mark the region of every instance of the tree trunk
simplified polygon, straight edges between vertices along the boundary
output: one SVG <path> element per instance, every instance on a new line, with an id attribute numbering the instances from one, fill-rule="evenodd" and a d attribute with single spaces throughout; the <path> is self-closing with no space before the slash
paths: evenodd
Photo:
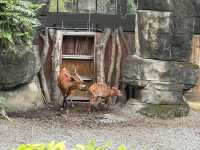
<path id="1" fill-rule="evenodd" d="M 126 40 L 122 27 L 119 28 L 119 33 L 121 36 L 121 38 L 124 44 L 126 50 L 128 54 L 129 56 L 130 54 L 131 56 L 132 52 Z"/>
<path id="2" fill-rule="evenodd" d="M 116 51 L 116 32 L 113 32 L 112 35 L 112 45 L 111 58 L 111 62 L 108 74 L 107 82 L 110 86 L 111 84 L 112 75 L 114 70 L 115 64 L 115 57 L 116 53 L 115 55 Z"/>
<path id="3" fill-rule="evenodd" d="M 105 30 L 101 38 L 96 47 L 97 51 L 96 58 L 97 64 L 96 62 L 97 66 L 97 82 L 100 82 L 105 83 L 105 65 L 104 63 L 105 51 L 109 38 L 111 34 L 111 29 L 105 29 Z"/>
<path id="4" fill-rule="evenodd" d="M 62 46 L 63 38 L 63 34 L 61 30 L 57 30 L 54 37 L 53 42 L 53 48 L 51 58 L 52 56 L 52 99 L 54 103 L 55 104 L 59 104 L 60 96 L 60 91 L 58 87 L 58 81 L 57 79 L 60 72 L 60 66 L 62 62 Z"/>
<path id="5" fill-rule="evenodd" d="M 116 63 L 116 78 L 114 84 L 115 87 L 119 88 L 119 84 L 121 72 L 121 65 L 122 53 L 122 49 L 119 36 L 119 31 L 117 28 L 117 34 L 116 38 L 118 53 Z"/>
<path id="6" fill-rule="evenodd" d="M 119 88 L 120 77 L 121 73 L 121 65 L 122 53 L 122 49 L 120 41 L 119 32 L 119 30 L 117 29 L 115 30 L 116 34 L 116 38 L 117 48 L 118 52 L 116 62 L 116 72 L 114 84 L 115 87 Z M 112 104 L 116 104 L 117 98 L 116 96 L 112 98 Z"/>
<path id="7" fill-rule="evenodd" d="M 44 72 L 44 67 L 47 57 L 49 49 L 49 38 L 48 31 L 46 28 L 45 35 L 40 34 L 40 36 L 42 39 L 44 44 L 40 59 L 41 65 L 41 67 L 38 75 L 39 77 L 39 79 L 42 91 L 43 94 L 45 99 L 45 103 L 50 103 L 51 101 L 50 95 L 48 90 L 46 78 Z"/>

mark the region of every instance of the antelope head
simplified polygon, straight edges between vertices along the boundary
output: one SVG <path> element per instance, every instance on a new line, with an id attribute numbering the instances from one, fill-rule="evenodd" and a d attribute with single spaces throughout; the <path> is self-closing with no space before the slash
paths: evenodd
<path id="1" fill-rule="evenodd" d="M 77 73 L 76 69 L 75 67 L 72 78 L 79 84 L 80 89 L 84 89 L 86 87 L 86 83 L 84 82 L 82 77 Z"/>

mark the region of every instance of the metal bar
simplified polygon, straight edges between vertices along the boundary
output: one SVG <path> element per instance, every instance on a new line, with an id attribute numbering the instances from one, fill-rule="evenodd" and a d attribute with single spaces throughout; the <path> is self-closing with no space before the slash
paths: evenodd
<path id="1" fill-rule="evenodd" d="M 57 0 L 57 14 L 59 11 L 59 0 Z"/>

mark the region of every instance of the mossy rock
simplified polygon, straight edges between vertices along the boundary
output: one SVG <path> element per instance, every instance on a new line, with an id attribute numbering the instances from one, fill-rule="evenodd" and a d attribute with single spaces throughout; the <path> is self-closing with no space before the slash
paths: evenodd
<path id="1" fill-rule="evenodd" d="M 180 117 L 187 116 L 190 110 L 190 109 L 189 105 L 185 102 L 183 102 L 180 104 L 163 105 L 149 104 L 145 106 L 147 107 L 144 107 L 138 111 L 139 113 L 148 117 L 154 118 L 167 119 L 178 117 Z"/>

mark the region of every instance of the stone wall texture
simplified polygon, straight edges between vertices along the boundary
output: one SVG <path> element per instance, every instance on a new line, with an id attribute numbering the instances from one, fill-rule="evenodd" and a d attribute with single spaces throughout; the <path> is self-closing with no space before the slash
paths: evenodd
<path id="1" fill-rule="evenodd" d="M 198 33 L 199 23 L 199 12 L 197 11 L 200 5 L 200 1 L 190 0 L 138 0 L 138 8 L 136 16 L 135 38 L 136 44 L 136 51 L 135 55 L 129 56 L 125 60 L 123 68 L 123 80 L 125 84 L 130 84 L 134 86 L 136 90 L 135 98 L 142 103 L 154 105 L 178 105 L 177 110 L 183 109 L 188 110 L 187 104 L 182 105 L 184 102 L 183 93 L 196 85 L 199 73 L 199 68 L 189 62 L 191 55 L 193 34 Z M 146 111 L 150 109 L 142 109 Z M 165 107 L 170 109 L 171 107 Z M 171 110 L 169 110 L 170 114 Z"/>
<path id="2" fill-rule="evenodd" d="M 22 50 L 22 52 L 20 52 L 20 54 L 8 49 L 6 50 L 1 50 L 0 53 L 0 71 L 1 69 L 0 76 L 0 90 L 3 89 L 11 89 L 24 84 L 30 83 L 37 74 L 39 71 L 40 67 L 40 63 L 38 59 L 39 57 L 37 56 L 38 54 L 36 50 L 32 50 L 31 48 L 28 48 L 28 50 Z"/>

